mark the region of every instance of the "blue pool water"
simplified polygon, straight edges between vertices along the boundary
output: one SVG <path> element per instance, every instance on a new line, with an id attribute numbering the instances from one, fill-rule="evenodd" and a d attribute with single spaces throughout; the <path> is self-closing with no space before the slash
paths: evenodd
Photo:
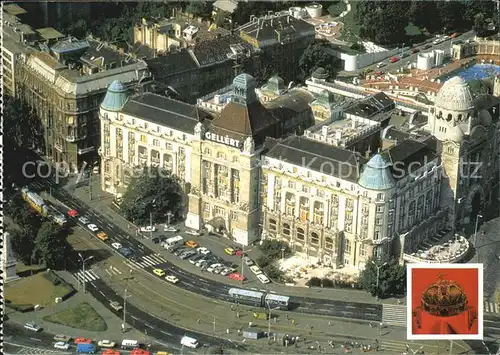
<path id="1" fill-rule="evenodd" d="M 493 76 L 500 75 L 500 66 L 493 64 L 476 64 L 461 71 L 457 71 L 451 75 L 446 75 L 440 78 L 442 82 L 443 82 L 451 78 L 451 77 L 458 76 L 465 80 L 465 81 L 469 81 L 477 79 L 484 79 Z"/>

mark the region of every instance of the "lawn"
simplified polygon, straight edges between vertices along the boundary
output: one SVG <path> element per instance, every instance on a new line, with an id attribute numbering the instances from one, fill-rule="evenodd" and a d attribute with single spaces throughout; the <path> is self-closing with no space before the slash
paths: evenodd
<path id="1" fill-rule="evenodd" d="M 359 26 L 355 17 L 356 13 L 357 3 L 356 1 L 350 1 L 351 11 L 344 16 L 340 21 L 344 24 L 342 27 L 340 39 L 347 42 L 359 42 Z"/>
<path id="2" fill-rule="evenodd" d="M 65 284 L 54 285 L 44 277 L 44 272 L 40 272 L 34 275 L 26 277 L 5 286 L 5 299 L 9 301 L 14 305 L 28 305 L 26 304 L 46 306 L 54 303 L 57 296 L 62 298 L 73 290 L 64 285 Z"/>
<path id="3" fill-rule="evenodd" d="M 107 330 L 107 325 L 103 318 L 87 303 L 83 302 L 75 306 L 67 308 L 60 312 L 44 317 L 44 320 L 49 322 L 84 330 L 91 331 L 103 331 Z"/>

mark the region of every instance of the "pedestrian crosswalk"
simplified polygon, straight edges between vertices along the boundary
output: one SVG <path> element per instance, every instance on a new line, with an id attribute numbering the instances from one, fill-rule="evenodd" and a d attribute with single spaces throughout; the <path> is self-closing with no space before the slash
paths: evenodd
<path id="1" fill-rule="evenodd" d="M 91 282 L 100 279 L 100 277 L 92 270 L 85 270 L 85 274 L 81 271 L 78 272 L 73 274 L 73 277 L 80 283 L 87 282 Z"/>
<path id="2" fill-rule="evenodd" d="M 493 313 L 500 314 L 500 305 L 499 303 L 487 302 L 485 300 L 484 304 L 484 308 L 483 309 L 484 313 Z"/>
<path id="3" fill-rule="evenodd" d="M 131 261 L 127 262 L 127 264 L 140 268 L 154 267 L 154 266 L 165 263 L 167 261 L 163 257 L 158 254 L 156 254 L 152 255 L 142 256 L 139 260 L 135 261 Z"/>
<path id="4" fill-rule="evenodd" d="M 383 304 L 382 321 L 384 324 L 388 324 L 405 327 L 406 326 L 407 312 L 407 307 L 403 305 Z"/>

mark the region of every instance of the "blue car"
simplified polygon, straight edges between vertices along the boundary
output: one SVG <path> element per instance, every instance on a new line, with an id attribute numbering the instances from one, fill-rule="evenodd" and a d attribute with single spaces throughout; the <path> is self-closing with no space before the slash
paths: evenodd
<path id="1" fill-rule="evenodd" d="M 121 255 L 127 258 L 131 256 L 134 253 L 128 248 L 123 247 L 125 248 L 120 248 L 118 251 Z"/>

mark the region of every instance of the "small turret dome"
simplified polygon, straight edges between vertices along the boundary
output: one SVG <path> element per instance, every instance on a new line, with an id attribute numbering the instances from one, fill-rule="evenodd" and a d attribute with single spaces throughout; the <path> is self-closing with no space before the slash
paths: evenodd
<path id="1" fill-rule="evenodd" d="M 312 73 L 312 77 L 316 79 L 321 79 L 325 80 L 328 78 L 328 74 L 326 70 L 324 69 L 325 68 L 319 67 Z"/>
<path id="2" fill-rule="evenodd" d="M 479 113 L 479 120 L 480 124 L 486 127 L 490 126 L 492 123 L 492 117 L 490 113 L 486 110 L 481 110 Z"/>
<path id="3" fill-rule="evenodd" d="M 236 86 L 247 88 L 254 88 L 256 87 L 256 83 L 254 78 L 251 75 L 244 73 L 235 77 L 233 81 L 233 85 Z"/>
<path id="4" fill-rule="evenodd" d="M 459 126 L 454 126 L 446 135 L 446 140 L 452 141 L 457 143 L 461 143 L 463 140 L 465 136 L 464 132 L 462 130 Z"/>
<path id="5" fill-rule="evenodd" d="M 101 108 L 110 111 L 114 111 L 116 112 L 121 110 L 128 99 L 127 88 L 118 80 L 114 80 L 108 88 L 104 99 L 101 104 Z"/>
<path id="6" fill-rule="evenodd" d="M 386 162 L 380 154 L 377 154 L 369 160 L 367 164 L 366 164 L 358 182 L 360 186 L 367 189 L 374 190 L 386 190 L 395 187 L 395 182 L 390 168 L 391 164 Z"/>

